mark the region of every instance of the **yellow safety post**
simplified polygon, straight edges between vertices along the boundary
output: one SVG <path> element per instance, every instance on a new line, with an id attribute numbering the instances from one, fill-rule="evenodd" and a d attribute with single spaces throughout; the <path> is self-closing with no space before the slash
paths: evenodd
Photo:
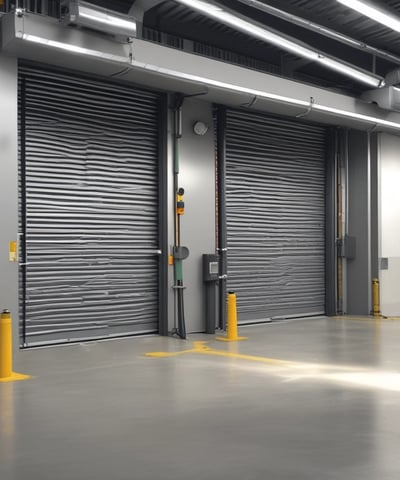
<path id="1" fill-rule="evenodd" d="M 236 294 L 233 292 L 229 292 L 227 300 L 227 337 L 216 337 L 217 340 L 222 341 L 231 342 L 243 340 L 247 340 L 247 337 L 239 337 L 238 334 L 237 315 Z"/>
<path id="2" fill-rule="evenodd" d="M 380 305 L 380 293 L 379 280 L 375 277 L 372 281 L 372 294 L 373 302 L 372 313 L 374 317 L 379 317 L 381 316 Z"/>
<path id="3" fill-rule="evenodd" d="M 30 376 L 13 372 L 12 367 L 12 321 L 10 312 L 4 309 L 0 316 L 0 382 L 8 382 L 20 380 L 25 380 L 30 378 Z"/>

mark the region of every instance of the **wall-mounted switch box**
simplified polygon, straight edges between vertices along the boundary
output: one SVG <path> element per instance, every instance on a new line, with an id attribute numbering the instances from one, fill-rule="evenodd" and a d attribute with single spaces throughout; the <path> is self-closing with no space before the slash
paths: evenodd
<path id="1" fill-rule="evenodd" d="M 9 244 L 9 261 L 12 262 L 17 262 L 18 257 L 17 246 L 17 241 L 10 241 Z"/>

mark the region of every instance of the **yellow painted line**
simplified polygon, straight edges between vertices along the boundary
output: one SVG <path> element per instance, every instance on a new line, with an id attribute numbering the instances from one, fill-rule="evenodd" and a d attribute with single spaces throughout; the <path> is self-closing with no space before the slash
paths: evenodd
<path id="1" fill-rule="evenodd" d="M 23 374 L 15 373 L 17 372 L 12 372 L 11 376 L 4 378 L 0 378 L 0 383 L 6 383 L 10 382 L 27 380 L 32 378 L 31 376 Z"/>
<path id="2" fill-rule="evenodd" d="M 306 380 L 315 379 L 336 382 L 377 389 L 377 388 L 400 392 L 400 373 L 394 372 L 387 372 L 362 368 L 340 365 L 334 365 L 282 360 L 278 359 L 231 352 L 214 349 L 206 345 L 206 342 L 194 342 L 193 348 L 179 352 L 153 352 L 145 355 L 150 356 L 161 357 L 192 353 L 197 354 L 223 357 L 267 364 L 271 366 L 285 367 L 285 369 L 272 369 L 267 372 L 270 374 L 277 375 L 288 381 L 305 379 Z M 241 368 L 240 364 L 235 368 Z"/>
<path id="3" fill-rule="evenodd" d="M 172 357 L 190 353 L 195 354 L 199 354 L 236 359 L 284 367 L 289 367 L 295 369 L 308 369 L 312 371 L 321 370 L 321 369 L 347 372 L 348 371 L 352 372 L 355 368 L 346 366 L 323 364 L 293 361 L 279 359 L 232 352 L 214 349 L 208 346 L 206 341 L 197 341 L 193 343 L 193 348 L 177 352 L 150 352 L 145 354 L 145 356 L 159 358 Z"/>
<path id="4" fill-rule="evenodd" d="M 343 316 L 335 316 L 331 317 L 328 317 L 335 320 L 341 320 L 360 321 L 370 321 L 381 320 L 381 318 L 375 317 L 367 317 L 369 316 L 361 317 Z"/>
<path id="5" fill-rule="evenodd" d="M 179 352 L 149 352 L 144 355 L 148 357 L 159 358 L 172 357 L 190 353 L 224 357 L 256 362 L 266 363 L 266 364 L 283 366 L 288 367 L 294 367 L 298 365 L 305 365 L 305 362 L 297 362 L 252 355 L 230 352 L 214 349 L 206 345 L 207 342 L 203 341 L 198 341 L 193 343 L 193 349 L 184 350 Z"/>
<path id="6" fill-rule="evenodd" d="M 202 351 L 210 348 L 206 346 L 206 341 L 197 341 L 193 342 L 193 347 L 194 348 L 176 352 L 150 352 L 145 354 L 145 356 L 150 357 L 159 358 L 172 357 L 182 355 L 188 353 L 192 353 Z"/>
<path id="7" fill-rule="evenodd" d="M 354 316 L 333 316 L 328 318 L 336 320 L 365 321 L 373 321 L 390 320 L 388 321 L 395 320 L 400 320 L 400 317 L 392 317 L 380 316 L 376 317 L 372 316 L 358 316 L 360 317 Z"/>
<path id="8" fill-rule="evenodd" d="M 265 357 L 242 354 L 223 351 L 219 350 L 209 349 L 195 352 L 198 353 L 215 356 L 219 356 L 229 358 L 244 360 L 248 361 L 265 363 L 275 365 L 284 366 L 288 367 L 289 366 L 294 366 L 300 363 L 295 362 L 277 359 Z"/>
<path id="9" fill-rule="evenodd" d="M 190 353 L 194 351 L 192 348 L 191 350 L 187 350 L 176 352 L 153 352 L 145 353 L 145 356 L 150 357 L 159 358 L 172 357 L 182 355 L 188 353 Z"/>

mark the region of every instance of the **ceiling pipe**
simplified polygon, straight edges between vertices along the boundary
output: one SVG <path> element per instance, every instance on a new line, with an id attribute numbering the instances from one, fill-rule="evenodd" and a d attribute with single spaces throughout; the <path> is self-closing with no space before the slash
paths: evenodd
<path id="1" fill-rule="evenodd" d="M 311 21 L 305 19 L 290 13 L 268 5 L 258 0 L 236 0 L 239 2 L 291 23 L 337 41 L 348 46 L 371 54 L 391 62 L 400 64 L 400 57 L 362 42 L 354 39 L 348 36 Z"/>
<path id="2" fill-rule="evenodd" d="M 177 2 L 186 6 L 191 9 L 199 12 L 203 15 L 243 33 L 257 39 L 273 45 L 299 57 L 308 59 L 310 62 L 314 62 L 326 68 L 353 79 L 370 87 L 379 88 L 383 87 L 385 84 L 384 78 L 331 56 L 327 55 L 296 39 L 253 21 L 221 6 L 217 3 L 204 0 L 174 0 Z"/>

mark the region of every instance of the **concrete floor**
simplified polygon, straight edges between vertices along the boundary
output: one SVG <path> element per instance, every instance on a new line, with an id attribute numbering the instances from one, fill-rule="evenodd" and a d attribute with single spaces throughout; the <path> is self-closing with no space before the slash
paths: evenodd
<path id="1" fill-rule="evenodd" d="M 147 358 L 143 353 L 154 351 L 177 351 L 191 347 L 192 341 L 209 338 L 203 335 L 192 336 L 190 341 L 157 337 L 129 339 L 21 352 L 17 359 L 18 371 L 34 375 L 32 380 L 0 385 L 0 480 L 157 480 L 315 480 L 398 480 L 400 476 L 400 321 L 340 320 L 323 318 L 240 329 L 250 339 L 237 344 L 218 343 L 212 338 L 208 345 L 233 356 L 196 352 L 171 357 Z M 237 357 L 237 353 L 292 361 L 287 363 L 259 358 Z"/>

